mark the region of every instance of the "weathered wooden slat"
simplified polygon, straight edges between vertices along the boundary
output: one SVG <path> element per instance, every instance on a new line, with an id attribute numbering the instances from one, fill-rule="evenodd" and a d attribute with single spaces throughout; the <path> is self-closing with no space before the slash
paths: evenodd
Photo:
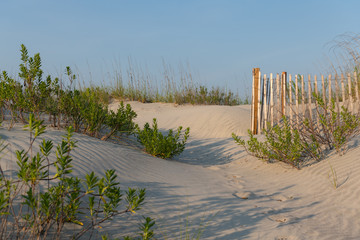
<path id="1" fill-rule="evenodd" d="M 314 77 L 314 92 L 316 97 L 319 97 L 318 92 L 317 76 L 316 74 Z M 316 111 L 316 115 L 315 116 L 317 124 L 316 126 L 319 128 L 320 124 L 319 122 L 319 118 L 318 111 Z M 316 98 L 315 100 L 315 105 L 316 103 Z"/>
<path id="2" fill-rule="evenodd" d="M 346 100 L 345 90 L 344 81 L 344 75 L 342 72 L 341 77 L 341 86 L 342 100 L 343 106 Z"/>
<path id="3" fill-rule="evenodd" d="M 356 111 L 359 111 L 360 110 L 360 106 L 359 91 L 359 87 L 357 74 L 358 73 L 354 72 L 355 89 L 356 103 Z"/>
<path id="4" fill-rule="evenodd" d="M 299 103 L 298 88 L 298 78 L 296 74 L 295 77 L 296 75 L 295 80 L 295 97 L 296 101 L 295 99 L 296 105 L 296 120 L 298 126 L 299 124 L 299 120 L 300 122 L 299 115 Z"/>
<path id="5" fill-rule="evenodd" d="M 349 102 L 349 108 L 352 113 L 354 111 L 353 107 L 353 103 L 352 88 L 351 77 L 350 73 L 347 74 L 348 82 L 348 92 L 349 96 L 348 100 Z"/>
<path id="6" fill-rule="evenodd" d="M 311 81 L 311 77 L 309 73 L 308 78 L 308 104 L 309 118 L 311 122 L 312 118 L 312 112 L 311 108 L 312 100 L 312 94 Z"/>
<path id="7" fill-rule="evenodd" d="M 301 88 L 302 96 L 302 114 L 304 115 L 302 115 L 304 118 L 306 110 L 305 99 L 305 88 L 304 77 L 305 76 L 301 75 L 301 86 L 302 90 Z"/>
<path id="8" fill-rule="evenodd" d="M 280 90 L 280 79 L 279 74 L 277 74 L 276 79 L 276 100 L 277 98 L 276 103 L 277 106 L 276 111 L 276 117 L 275 121 L 278 122 L 280 120 L 281 116 L 281 107 Z"/>
<path id="9" fill-rule="evenodd" d="M 331 73 L 328 77 L 329 87 L 328 85 L 329 92 L 328 90 L 329 97 L 328 102 L 329 106 L 328 104 L 329 107 L 331 105 L 332 93 L 332 85 L 331 87 L 332 83 L 332 81 L 331 77 L 332 79 Z"/>
<path id="10" fill-rule="evenodd" d="M 293 107 L 292 92 L 292 76 L 290 73 L 289 78 L 289 119 L 291 124 L 293 124 Z"/>
<path id="11" fill-rule="evenodd" d="M 252 104 L 252 115 L 251 124 L 252 129 L 251 130 L 253 134 L 257 134 L 258 132 L 258 127 L 257 129 L 258 123 L 258 101 L 259 97 L 258 94 L 259 86 L 259 82 L 258 80 L 260 76 L 260 68 L 254 68 L 253 71 L 253 86 L 252 93 L 253 91 Z"/>
<path id="12" fill-rule="evenodd" d="M 258 112 L 257 112 L 258 114 L 257 119 L 258 117 L 257 126 L 257 134 L 260 134 L 261 132 L 261 113 L 260 109 L 261 105 L 259 104 L 261 104 L 260 100 L 261 98 L 260 93 L 261 95 L 261 73 L 259 69 L 259 74 L 257 79 L 258 83 L 258 100 L 257 104 Z"/>
<path id="13" fill-rule="evenodd" d="M 274 99 L 273 92 L 274 94 L 273 87 L 273 75 L 271 72 L 270 77 L 270 116 L 271 126 L 275 125 L 274 124 Z"/>
<path id="14" fill-rule="evenodd" d="M 264 121 L 264 128 L 267 129 L 267 123 L 268 119 L 267 117 L 268 111 L 267 106 L 268 108 L 267 101 L 267 93 L 268 95 L 267 88 L 268 88 L 267 85 L 267 76 L 268 75 L 264 74 L 264 119 L 263 117 Z"/>

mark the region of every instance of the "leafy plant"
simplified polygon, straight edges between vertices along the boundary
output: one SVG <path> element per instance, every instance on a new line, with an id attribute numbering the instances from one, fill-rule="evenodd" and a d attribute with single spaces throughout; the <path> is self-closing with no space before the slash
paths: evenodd
<path id="1" fill-rule="evenodd" d="M 332 98 L 330 103 L 326 104 L 321 96 L 313 93 L 316 105 L 316 115 L 312 119 L 306 118 L 300 123 L 294 122 L 290 123 L 286 117 L 283 117 L 283 123 L 272 127 L 268 124 L 268 130 L 264 130 L 266 142 L 259 142 L 249 130 L 250 140 L 246 141 L 233 134 L 233 138 L 235 142 L 244 147 L 248 153 L 262 159 L 283 161 L 299 168 L 306 158 L 310 158 L 319 161 L 325 154 L 325 149 L 331 150 L 335 149 L 340 156 L 347 151 L 347 145 L 350 139 L 360 134 L 360 121 L 359 112 L 351 113 L 346 106 L 336 107 L 334 98 Z"/>
<path id="2" fill-rule="evenodd" d="M 30 113 L 29 124 L 25 127 L 29 132 L 29 149 L 16 151 L 18 169 L 16 178 L 6 175 L 0 165 L 0 239 L 46 239 L 50 236 L 59 239 L 63 232 L 63 228 L 66 223 L 81 225 L 80 231 L 72 233 L 72 239 L 78 239 L 88 232 L 92 232 L 104 222 L 109 221 L 115 217 L 126 213 L 132 214 L 141 209 L 144 203 L 146 193 L 145 189 L 136 189 L 130 188 L 126 191 L 121 191 L 115 170 L 107 170 L 104 177 L 96 176 L 94 172 L 87 174 L 84 179 L 71 176 L 73 159 L 71 153 L 76 147 L 76 141 L 72 140 L 73 128 L 69 127 L 66 134 L 56 149 L 56 161 L 50 162 L 53 142 L 44 140 L 39 144 L 40 152 L 33 153 L 33 145 L 36 139 L 46 131 L 41 121 L 35 119 L 34 115 Z M 146 239 L 151 239 L 153 235 L 152 227 L 156 223 L 151 219 L 146 217 L 146 221 L 141 230 Z M 53 175 L 50 171 L 50 166 L 54 166 L 56 170 Z M 4 150 L 4 146 L 0 150 Z"/>
<path id="3" fill-rule="evenodd" d="M 39 116 L 41 108 L 41 103 L 44 99 L 43 100 L 43 95 L 41 91 L 45 91 L 46 86 L 43 85 L 42 76 L 43 72 L 41 69 L 41 60 L 39 52 L 33 56 L 35 57 L 29 57 L 28 50 L 22 43 L 21 48 L 21 58 L 22 62 L 20 65 L 20 71 L 19 76 L 24 82 L 25 90 L 25 94 L 27 98 L 31 104 L 28 107 Z"/>
<path id="4" fill-rule="evenodd" d="M 83 92 L 83 94 L 84 103 L 81 107 L 81 113 L 84 117 L 84 123 L 85 127 L 84 132 L 87 133 L 92 136 L 98 136 L 99 132 L 103 126 L 105 122 L 107 115 L 108 109 L 107 111 L 107 106 L 104 106 L 99 100 L 95 94 L 89 89 Z"/>
<path id="5" fill-rule="evenodd" d="M 264 160 L 268 160 L 269 159 L 269 155 L 267 147 L 265 144 L 265 143 L 258 141 L 258 139 L 252 134 L 251 130 L 248 130 L 249 140 L 247 141 L 243 140 L 241 137 L 237 136 L 233 133 L 232 132 L 232 136 L 235 142 L 239 145 L 243 147 L 244 147 L 248 154 L 252 155 L 256 157 Z"/>
<path id="6" fill-rule="evenodd" d="M 157 122 L 155 118 L 153 120 L 152 129 L 148 123 L 145 124 L 143 130 L 137 129 L 137 138 L 140 143 L 145 147 L 145 151 L 154 156 L 165 158 L 170 158 L 183 152 L 185 148 L 185 145 L 190 133 L 190 128 L 186 128 L 186 129 L 184 134 L 182 138 L 182 126 L 178 127 L 176 133 L 174 134 L 173 130 L 169 129 L 167 136 L 164 136 L 158 129 Z"/>
<path id="7" fill-rule="evenodd" d="M 129 134 L 135 130 L 137 126 L 133 121 L 134 118 L 136 118 L 137 114 L 133 111 L 129 103 L 125 107 L 123 102 L 121 102 L 119 107 L 118 108 L 116 114 L 114 111 L 110 110 L 106 117 L 105 123 L 111 131 L 105 135 L 100 139 L 102 140 L 106 140 L 116 133 L 116 132 L 125 133 Z"/>
<path id="8" fill-rule="evenodd" d="M 272 128 L 269 124 L 267 130 L 264 130 L 265 134 L 265 142 L 259 142 L 257 138 L 254 137 L 250 130 L 248 131 L 250 140 L 246 141 L 242 139 L 234 134 L 232 136 L 235 142 L 244 147 L 248 153 L 257 157 L 268 161 L 275 160 L 287 163 L 299 169 L 306 160 L 308 158 L 314 158 L 318 159 L 320 157 L 317 151 L 317 142 L 315 141 L 305 142 L 296 128 L 292 128 L 286 117 L 283 117 L 283 121 L 281 125 L 277 125 Z"/>
<path id="9" fill-rule="evenodd" d="M 309 138 L 309 136 L 313 137 L 321 144 L 327 146 L 330 150 L 334 148 L 340 155 L 346 152 L 347 146 L 348 141 L 360 133 L 360 122 L 359 113 L 351 113 L 346 106 L 341 106 L 340 110 L 335 108 L 335 99 L 333 97 L 330 104 L 326 104 L 320 96 L 314 93 L 313 95 L 316 101 L 316 110 L 319 117 L 318 122 L 316 119 L 311 121 L 309 119 L 305 119 L 302 128 L 302 133 L 305 137 Z"/>

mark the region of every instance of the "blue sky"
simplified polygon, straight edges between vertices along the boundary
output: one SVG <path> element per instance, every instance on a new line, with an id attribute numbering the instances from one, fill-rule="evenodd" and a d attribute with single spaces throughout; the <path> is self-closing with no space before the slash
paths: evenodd
<path id="1" fill-rule="evenodd" d="M 286 0 L 282 1 L 230 0 L 112 0 L 101 1 L 88 0 L 1 0 L 0 5 L 1 12 L 0 17 L 1 30 L 0 45 L 0 71 L 5 70 L 13 74 L 17 72 L 20 61 L 20 43 L 25 44 L 31 55 L 40 51 L 44 71 L 54 76 L 61 74 L 67 65 L 76 68 L 85 78 L 91 72 L 91 82 L 110 82 L 105 73 L 114 71 L 120 62 L 125 72 L 129 56 L 150 72 L 161 77 L 162 59 L 176 69 L 179 64 L 189 65 L 196 81 L 203 84 L 229 87 L 240 92 L 251 87 L 251 72 L 253 67 L 260 67 L 263 73 L 275 73 L 285 71 L 292 74 L 318 74 L 325 71 L 328 63 L 326 59 L 331 43 L 339 34 L 360 32 L 360 1 L 344 0 L 306 0 L 298 1 Z"/>

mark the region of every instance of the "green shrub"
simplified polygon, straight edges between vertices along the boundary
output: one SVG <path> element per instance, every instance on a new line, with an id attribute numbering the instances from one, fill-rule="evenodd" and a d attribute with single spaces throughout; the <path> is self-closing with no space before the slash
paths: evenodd
<path id="1" fill-rule="evenodd" d="M 46 131 L 41 121 L 35 120 L 34 115 L 30 113 L 29 123 L 25 128 L 29 131 L 30 137 L 28 150 L 16 151 L 18 169 L 16 178 L 6 175 L 0 165 L 0 235 L 1 239 L 46 239 L 50 237 L 58 239 L 62 236 L 65 223 L 77 224 L 81 226 L 78 232 L 71 232 L 73 239 L 78 239 L 89 231 L 95 231 L 103 222 L 108 221 L 119 215 L 136 213 L 143 206 L 146 193 L 145 189 L 136 189 L 130 188 L 126 191 L 121 191 L 115 170 L 107 170 L 104 177 L 96 176 L 94 172 L 87 174 L 84 179 L 71 176 L 72 170 L 72 158 L 71 153 L 76 146 L 76 141 L 72 141 L 73 130 L 71 126 L 67 130 L 67 134 L 56 148 L 56 161 L 50 162 L 54 142 L 43 140 L 40 145 L 40 152 L 33 153 L 33 144 L 38 137 Z M 144 228 L 140 230 L 150 239 L 153 235 L 152 228 L 155 222 L 149 218 L 145 218 Z M 54 166 L 56 170 L 55 174 L 50 174 L 50 166 Z M 2 141 L 0 152 L 6 147 Z"/>
<path id="2" fill-rule="evenodd" d="M 258 139 L 252 134 L 251 130 L 248 130 L 249 138 L 249 140 L 247 141 L 243 140 L 241 137 L 237 136 L 233 133 L 232 132 L 232 136 L 235 142 L 239 145 L 243 147 L 244 147 L 248 154 L 252 155 L 256 157 L 264 160 L 268 160 L 269 159 L 269 155 L 266 144 L 265 143 L 258 141 Z"/>
<path id="3" fill-rule="evenodd" d="M 83 103 L 80 107 L 81 107 L 81 113 L 84 119 L 84 133 L 88 133 L 91 136 L 98 136 L 99 133 L 105 122 L 107 115 L 108 109 L 107 111 L 107 106 L 106 106 L 100 102 L 100 100 L 96 94 L 92 90 L 88 88 L 87 90 L 82 93 Z"/>
<path id="4" fill-rule="evenodd" d="M 22 62 L 20 65 L 20 71 L 19 76 L 23 81 L 25 89 L 24 88 L 24 93 L 26 97 L 30 104 L 26 107 L 32 112 L 35 112 L 39 118 L 42 108 L 44 101 L 44 95 L 46 91 L 47 85 L 46 87 L 46 82 L 42 81 L 42 76 L 43 72 L 41 69 L 41 60 L 39 52 L 35 54 L 34 57 L 30 57 L 26 48 L 22 43 L 21 48 L 21 58 Z"/>
<path id="5" fill-rule="evenodd" d="M 282 123 L 273 127 L 268 126 L 268 130 L 264 130 L 266 140 L 260 143 L 252 134 L 250 130 L 248 131 L 250 139 L 247 142 L 233 134 L 233 138 L 235 142 L 244 147 L 249 154 L 261 159 L 282 161 L 295 167 L 300 168 L 306 159 L 310 158 L 318 161 L 325 156 L 325 148 L 330 150 L 335 149 L 340 156 L 345 153 L 347 149 L 347 145 L 350 139 L 360 134 L 360 119 L 359 112 L 351 113 L 346 106 L 335 107 L 335 101 L 332 97 L 330 104 L 326 104 L 320 96 L 313 93 L 316 105 L 316 110 L 317 114 L 312 119 L 306 118 L 300 123 L 290 123 L 285 116 Z"/>
<path id="6" fill-rule="evenodd" d="M 129 104 L 126 105 L 126 109 L 123 102 L 121 102 L 119 107 L 118 108 L 116 113 L 112 110 L 108 113 L 106 118 L 105 123 L 110 130 L 107 134 L 103 136 L 101 140 L 106 140 L 111 137 L 111 136 L 117 132 L 123 133 L 127 133 L 127 134 L 131 133 L 135 130 L 137 126 L 134 122 L 134 118 L 138 115 L 134 112 Z"/>
<path id="7" fill-rule="evenodd" d="M 145 123 L 143 130 L 138 129 L 137 134 L 137 138 L 140 143 L 145 147 L 145 151 L 150 154 L 157 157 L 166 158 L 170 158 L 183 152 L 184 151 L 186 142 L 189 136 L 190 128 L 186 128 L 184 135 L 182 136 L 182 126 L 180 126 L 175 134 L 172 130 L 169 130 L 168 135 L 164 136 L 161 132 L 159 132 L 156 119 L 154 117 L 152 128 L 150 127 L 149 123 Z M 182 140 L 180 139 L 182 137 Z"/>
<path id="8" fill-rule="evenodd" d="M 258 139 L 254 137 L 250 130 L 248 131 L 250 139 L 247 142 L 234 134 L 232 136 L 235 142 L 244 147 L 248 153 L 258 158 L 263 159 L 268 161 L 275 160 L 287 163 L 299 169 L 301 168 L 305 161 L 309 158 L 319 159 L 320 156 L 317 151 L 318 147 L 318 143 L 313 139 L 313 141 L 307 142 L 301 137 L 299 131 L 291 126 L 286 117 L 283 117 L 283 121 L 281 125 L 275 125 L 273 128 L 268 125 L 268 129 L 264 130 L 265 136 L 265 141 L 263 142 L 258 141 Z"/>
<path id="9" fill-rule="evenodd" d="M 301 132 L 307 139 L 312 138 L 316 139 L 316 141 L 325 146 L 330 150 L 335 149 L 339 155 L 344 154 L 347 148 L 347 143 L 355 136 L 359 135 L 360 131 L 360 119 L 359 112 L 351 113 L 346 106 L 342 106 L 337 109 L 334 98 L 332 98 L 330 104 L 326 104 L 320 96 L 314 93 L 313 96 L 316 101 L 316 110 L 319 117 L 319 121 L 314 120 L 306 119 L 303 123 L 299 128 L 301 128 Z"/>

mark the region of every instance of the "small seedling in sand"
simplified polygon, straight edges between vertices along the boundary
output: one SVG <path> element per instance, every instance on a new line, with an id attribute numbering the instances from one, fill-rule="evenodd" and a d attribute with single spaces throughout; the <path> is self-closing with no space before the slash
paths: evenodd
<path id="1" fill-rule="evenodd" d="M 330 170 L 328 174 L 329 179 L 335 190 L 336 189 L 338 188 L 338 181 L 337 174 L 335 170 L 331 164 L 329 160 L 329 162 Z"/>

